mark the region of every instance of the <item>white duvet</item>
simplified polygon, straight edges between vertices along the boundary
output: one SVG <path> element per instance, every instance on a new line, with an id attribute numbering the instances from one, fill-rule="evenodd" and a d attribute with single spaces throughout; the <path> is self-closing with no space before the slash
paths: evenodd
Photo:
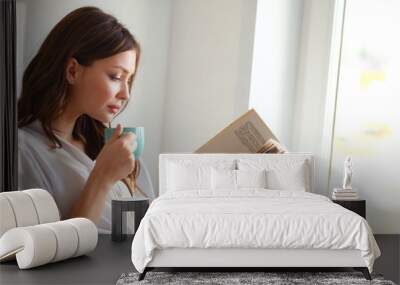
<path id="1" fill-rule="evenodd" d="M 334 203 L 324 196 L 305 192 L 252 189 L 242 189 L 237 191 L 221 190 L 215 192 L 209 191 L 189 190 L 167 193 L 154 200 L 142 221 L 132 242 L 132 261 L 136 269 L 141 273 L 152 258 L 155 249 L 176 248 L 264 248 L 339 249 L 359 249 L 371 273 L 374 261 L 379 256 L 380 252 L 368 223 L 360 216 Z"/>

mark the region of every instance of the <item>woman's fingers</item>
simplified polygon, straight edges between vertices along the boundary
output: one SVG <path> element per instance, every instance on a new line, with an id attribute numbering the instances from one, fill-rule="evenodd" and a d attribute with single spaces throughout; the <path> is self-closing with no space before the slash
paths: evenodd
<path id="1" fill-rule="evenodd" d="M 122 132 L 122 128 L 123 129 L 121 124 L 118 124 L 109 141 L 112 142 L 118 139 L 120 136 Z"/>
<path id="2" fill-rule="evenodd" d="M 131 132 L 127 132 L 129 133 L 124 134 L 123 138 L 122 138 L 127 145 L 129 145 L 132 151 L 136 150 L 137 146 L 137 141 L 136 143 L 137 135 Z"/>
<path id="3" fill-rule="evenodd" d="M 135 151 L 137 148 L 137 144 L 138 146 L 136 139 L 135 139 L 133 143 L 132 150 L 133 151 Z"/>

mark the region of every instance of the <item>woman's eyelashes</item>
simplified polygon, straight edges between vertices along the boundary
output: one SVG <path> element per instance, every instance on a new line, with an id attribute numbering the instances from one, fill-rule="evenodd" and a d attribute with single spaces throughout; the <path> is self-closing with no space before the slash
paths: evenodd
<path id="1" fill-rule="evenodd" d="M 114 75 L 109 75 L 109 78 L 113 81 L 126 81 L 126 84 L 130 85 L 132 80 L 131 76 L 130 78 L 125 78 L 125 80 L 122 76 Z"/>
<path id="2" fill-rule="evenodd" d="M 123 79 L 119 76 L 113 75 L 109 75 L 109 78 L 113 81 L 120 81 Z"/>

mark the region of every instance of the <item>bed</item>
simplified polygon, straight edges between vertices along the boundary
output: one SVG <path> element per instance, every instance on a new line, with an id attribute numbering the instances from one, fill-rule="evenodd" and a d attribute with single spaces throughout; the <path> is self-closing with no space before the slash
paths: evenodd
<path id="1" fill-rule="evenodd" d="M 139 279 L 143 279 L 148 271 L 156 268 L 211 267 L 236 268 L 242 271 L 246 268 L 295 267 L 351 267 L 362 271 L 366 279 L 370 279 L 374 261 L 379 256 L 380 252 L 368 223 L 360 216 L 332 202 L 325 196 L 314 193 L 314 160 L 312 154 L 161 154 L 159 161 L 159 197 L 154 200 L 138 228 L 132 243 L 132 262 L 140 274 Z"/>

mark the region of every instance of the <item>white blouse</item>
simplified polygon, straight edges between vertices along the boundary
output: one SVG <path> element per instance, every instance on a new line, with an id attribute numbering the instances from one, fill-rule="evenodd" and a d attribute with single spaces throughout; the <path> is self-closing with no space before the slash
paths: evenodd
<path id="1" fill-rule="evenodd" d="M 18 180 L 19 190 L 34 188 L 41 188 L 50 192 L 54 198 L 60 211 L 62 219 L 67 218 L 75 202 L 78 199 L 95 164 L 83 151 L 66 140 L 56 135 L 61 142 L 62 148 L 50 149 L 50 142 L 45 134 L 40 122 L 37 120 L 22 128 L 18 129 L 18 154 L 19 159 L 18 164 Z M 118 181 L 107 195 L 105 206 L 100 219 L 97 225 L 100 233 L 110 233 L 111 229 L 111 203 L 112 199 L 131 196 L 129 190 L 122 181 Z M 148 172 L 140 158 L 141 170 L 137 182 L 138 187 L 143 190 L 150 199 L 154 199 L 154 193 L 150 177 Z M 133 233 L 133 213 L 128 213 L 127 220 L 128 220 L 127 229 L 128 233 Z M 144 197 L 138 191 L 134 191 L 133 197 Z"/>

